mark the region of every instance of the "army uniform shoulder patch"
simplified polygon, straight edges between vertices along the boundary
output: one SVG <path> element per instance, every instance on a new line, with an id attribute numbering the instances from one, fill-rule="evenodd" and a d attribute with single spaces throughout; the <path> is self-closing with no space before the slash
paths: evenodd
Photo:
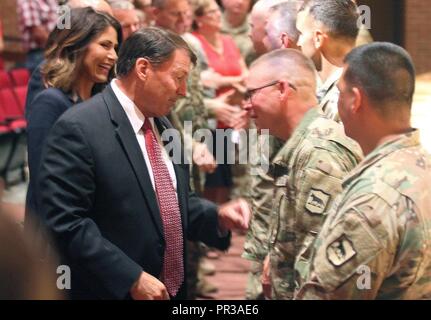
<path id="1" fill-rule="evenodd" d="M 322 191 L 318 189 L 313 189 L 313 187 L 310 191 L 308 198 L 306 202 L 305 207 L 310 213 L 315 214 L 322 214 L 324 213 L 328 203 L 331 199 L 331 195 Z"/>
<path id="2" fill-rule="evenodd" d="M 353 243 L 349 240 L 345 234 L 344 234 L 333 242 L 327 247 L 326 252 L 327 258 L 330 263 L 336 267 L 340 267 L 341 266 L 353 258 L 357 253 L 354 248 Z"/>

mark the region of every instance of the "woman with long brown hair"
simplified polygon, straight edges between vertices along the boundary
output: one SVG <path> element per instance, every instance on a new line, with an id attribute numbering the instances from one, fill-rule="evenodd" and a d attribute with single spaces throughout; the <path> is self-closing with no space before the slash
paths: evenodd
<path id="1" fill-rule="evenodd" d="M 37 182 L 39 165 L 43 148 L 50 130 L 56 121 L 64 112 L 75 104 L 88 99 L 112 79 L 114 75 L 114 67 L 117 60 L 117 51 L 122 40 L 121 25 L 110 15 L 87 8 L 71 9 L 71 29 L 61 29 L 57 28 L 50 34 L 45 54 L 46 61 L 41 70 L 44 82 L 47 88 L 38 94 L 32 102 L 31 111 L 28 117 L 28 155 L 30 175 L 30 180 L 27 198 L 26 220 L 38 214 L 37 205 Z"/>

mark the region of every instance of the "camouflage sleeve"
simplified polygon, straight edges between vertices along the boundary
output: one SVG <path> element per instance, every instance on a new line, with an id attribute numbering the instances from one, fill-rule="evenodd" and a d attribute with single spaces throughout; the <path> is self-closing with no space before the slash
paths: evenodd
<path id="1" fill-rule="evenodd" d="M 267 140 L 259 140 L 259 145 L 266 143 L 269 145 L 260 147 L 264 150 L 267 146 L 268 154 L 268 159 L 264 160 L 264 152 L 258 154 L 259 159 L 253 159 L 252 163 L 256 163 L 251 180 L 250 196 L 247 200 L 249 201 L 253 214 L 251 219 L 244 246 L 244 252 L 242 257 L 254 261 L 263 261 L 268 253 L 268 242 L 270 227 L 270 222 L 272 210 L 274 193 L 274 178 L 260 166 L 262 161 L 271 162 L 283 146 L 284 141 L 269 135 Z"/>
<path id="2" fill-rule="evenodd" d="M 365 194 L 344 205 L 340 212 L 332 212 L 320 235 L 315 244 L 315 250 L 311 264 L 311 272 L 308 279 L 298 292 L 296 299 L 375 299 L 381 288 L 382 282 L 389 273 L 396 253 L 398 231 L 394 219 L 396 215 L 382 198 L 374 194 Z M 385 222 L 381 218 L 383 213 L 387 213 Z"/>
<path id="3" fill-rule="evenodd" d="M 270 258 L 271 266 L 271 276 L 275 295 L 279 298 L 292 298 L 294 289 L 306 279 L 312 245 L 320 230 L 326 217 L 327 212 L 336 197 L 341 191 L 342 179 L 346 173 L 343 169 L 345 165 L 340 165 L 342 157 L 338 157 L 329 150 L 321 149 L 308 145 L 298 152 L 297 158 L 294 162 L 294 172 L 291 172 L 292 178 L 286 190 L 286 198 L 290 201 L 282 201 L 285 205 L 284 209 L 280 203 L 278 229 L 276 233 L 276 240 L 270 244 L 271 252 Z M 292 238 L 295 244 L 292 246 Z M 284 188 L 280 183 L 280 188 Z M 293 203 L 293 207 L 288 203 Z"/>
<path id="4" fill-rule="evenodd" d="M 242 257 L 249 260 L 258 261 L 263 261 L 268 252 L 268 236 L 270 227 L 270 223 L 274 184 L 274 180 L 263 172 L 258 175 L 252 177 L 251 196 L 251 205 L 253 214 L 250 223 L 249 229 L 246 235 L 246 239 L 244 245 L 244 252 Z"/>
<path id="5" fill-rule="evenodd" d="M 296 267 L 301 279 L 304 279 L 305 266 L 309 263 L 309 255 L 314 241 L 321 229 L 329 209 L 332 205 L 335 199 L 342 192 L 342 181 L 348 172 L 353 169 L 356 163 L 351 161 L 343 154 L 323 149 L 313 149 L 312 152 L 305 154 L 306 159 L 298 159 L 298 173 L 295 177 L 294 182 L 296 189 L 295 197 L 296 201 L 296 221 L 297 225 L 300 230 L 305 230 L 306 234 L 303 239 L 297 239 L 301 246 L 297 255 Z M 350 151 L 344 150 L 345 154 Z"/>

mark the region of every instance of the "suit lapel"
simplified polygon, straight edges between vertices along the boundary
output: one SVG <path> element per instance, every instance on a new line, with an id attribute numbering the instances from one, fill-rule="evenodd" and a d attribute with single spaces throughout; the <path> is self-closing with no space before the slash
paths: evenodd
<path id="1" fill-rule="evenodd" d="M 132 127 L 124 111 L 114 93 L 110 85 L 103 91 L 103 97 L 109 111 L 111 119 L 115 126 L 116 135 L 129 161 L 141 188 L 141 190 L 146 200 L 153 218 L 161 237 L 163 237 L 163 227 L 160 212 L 158 205 L 156 196 L 152 186 L 148 170 L 138 142 Z"/>

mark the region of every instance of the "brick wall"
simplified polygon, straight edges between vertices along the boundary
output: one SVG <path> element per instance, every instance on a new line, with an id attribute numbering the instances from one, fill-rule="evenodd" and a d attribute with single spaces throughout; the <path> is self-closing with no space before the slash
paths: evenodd
<path id="1" fill-rule="evenodd" d="M 431 72 L 431 1 L 417 0 L 405 0 L 405 24 L 404 43 L 405 47 L 413 57 L 417 70 L 418 74 L 427 72 Z"/>

